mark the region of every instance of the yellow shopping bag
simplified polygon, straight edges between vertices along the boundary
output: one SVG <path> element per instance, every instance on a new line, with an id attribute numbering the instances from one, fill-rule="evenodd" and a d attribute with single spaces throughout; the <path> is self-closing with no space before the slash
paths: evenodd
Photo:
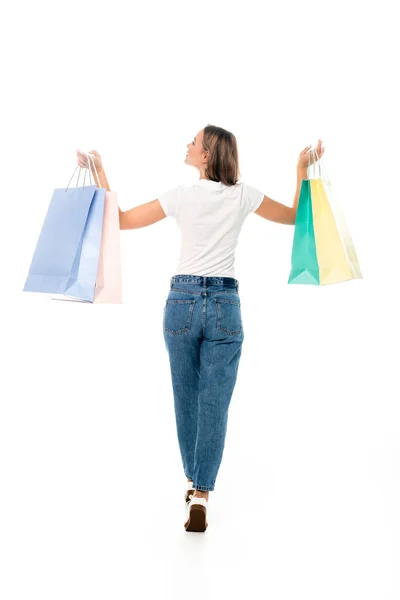
<path id="1" fill-rule="evenodd" d="M 320 158 L 320 164 L 324 172 L 323 182 L 324 190 L 326 194 L 335 219 L 339 234 L 347 257 L 347 261 L 349 265 L 351 274 L 353 279 L 361 279 L 363 278 L 359 264 L 358 258 L 342 207 L 338 197 L 337 196 L 326 173 L 322 160 Z"/>
<path id="2" fill-rule="evenodd" d="M 352 279 L 352 275 L 343 243 L 337 227 L 336 222 L 321 179 L 310 179 L 313 217 L 317 256 L 319 266 L 320 280 L 320 285 L 343 282 Z"/>

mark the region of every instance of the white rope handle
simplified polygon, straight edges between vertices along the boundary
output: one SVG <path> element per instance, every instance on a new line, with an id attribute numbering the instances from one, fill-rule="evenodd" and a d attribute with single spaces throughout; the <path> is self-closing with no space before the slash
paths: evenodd
<path id="1" fill-rule="evenodd" d="M 313 171 L 314 179 L 316 178 L 315 173 L 315 166 L 317 161 L 318 163 L 319 171 L 319 175 L 320 179 L 322 177 L 321 170 L 322 158 L 318 156 L 316 149 L 308 151 L 308 163 L 307 174 L 307 178 L 310 179 L 310 174 L 311 170 L 310 159 L 311 152 L 313 152 L 314 153 L 317 160 L 316 161 L 314 157 L 313 167 Z"/>
<path id="2" fill-rule="evenodd" d="M 96 174 L 99 187 L 101 187 L 101 185 L 99 177 L 96 166 L 95 165 L 95 160 L 91 157 L 96 155 L 92 155 L 89 153 L 87 153 L 88 159 L 90 158 L 92 161 L 92 165 L 93 163 L 94 170 Z M 89 175 L 90 173 L 90 168 L 89 170 Z"/>
<path id="3" fill-rule="evenodd" d="M 315 152 L 317 156 L 320 167 L 320 177 L 321 175 L 323 179 L 330 184 L 331 183 L 325 166 L 322 159 L 322 156 L 318 157 L 316 150 Z M 321 174 L 321 170 L 323 171 L 322 176 Z"/>
<path id="4" fill-rule="evenodd" d="M 85 184 L 86 175 L 87 169 L 89 172 L 89 177 L 90 185 L 92 185 L 90 166 L 90 162 L 89 159 L 92 160 L 92 165 L 93 163 L 94 170 L 97 176 L 97 180 L 99 184 L 99 187 L 101 187 L 99 176 L 95 165 L 94 159 L 93 159 L 91 154 L 90 153 L 86 153 L 81 151 L 84 155 L 88 157 L 88 167 L 84 167 L 85 171 L 83 182 L 83 187 Z M 65 190 L 66 192 L 79 166 L 79 172 L 76 187 L 78 187 L 80 177 L 82 168 L 78 162 L 78 164 Z"/>

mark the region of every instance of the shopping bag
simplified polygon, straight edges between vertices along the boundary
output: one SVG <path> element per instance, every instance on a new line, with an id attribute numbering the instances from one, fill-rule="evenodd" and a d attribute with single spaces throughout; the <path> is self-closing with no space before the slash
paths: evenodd
<path id="1" fill-rule="evenodd" d="M 121 261 L 120 238 L 119 210 L 118 205 L 117 192 L 106 191 L 105 198 L 104 214 L 99 264 L 96 281 L 95 293 L 93 303 L 122 303 L 122 282 Z"/>
<path id="2" fill-rule="evenodd" d="M 336 223 L 345 251 L 351 274 L 353 279 L 363 279 L 357 255 L 354 245 L 347 223 L 341 203 L 334 189 L 326 172 L 322 159 L 320 157 L 320 165 L 323 171 L 323 180 L 324 190 L 327 196 L 328 201 L 331 207 Z"/>
<path id="3" fill-rule="evenodd" d="M 292 251 L 292 267 L 289 278 L 288 283 L 309 283 L 317 285 L 323 285 L 341 282 L 362 277 L 353 243 L 340 205 L 333 192 L 331 184 L 325 172 L 322 176 L 322 159 L 315 152 L 314 173 L 314 178 L 310 178 L 310 160 L 308 171 L 309 179 L 303 180 L 296 218 L 294 237 Z M 314 249 L 315 253 L 318 275 L 310 277 L 309 268 L 310 261 L 309 254 L 304 253 L 304 247 Z M 315 178 L 315 165 L 318 161 L 320 176 Z"/>
<path id="4" fill-rule="evenodd" d="M 122 303 L 122 280 L 121 263 L 119 214 L 118 201 L 116 192 L 106 191 L 105 198 L 102 230 L 100 250 L 94 297 L 92 303 L 96 304 L 115 303 L 119 304 Z M 54 300 L 73 301 L 84 302 L 82 299 L 64 296 L 62 297 L 53 297 Z M 99 186 L 100 182 L 93 156 L 88 153 L 88 160 L 92 162 Z"/>
<path id="5" fill-rule="evenodd" d="M 93 301 L 99 260 L 106 190 L 91 184 L 86 186 L 84 177 L 83 186 L 68 188 L 76 170 L 66 188 L 58 188 L 54 190 L 33 256 L 23 291 L 60 294 L 84 301 Z"/>
<path id="6" fill-rule="evenodd" d="M 350 268 L 344 246 L 341 239 L 336 222 L 321 179 L 310 179 L 313 218 L 320 278 L 320 285 L 343 282 L 352 279 Z"/>
<path id="7" fill-rule="evenodd" d="M 311 197 L 311 189 L 310 182 L 308 179 L 302 181 L 296 217 L 293 243 L 292 250 L 292 265 L 289 277 L 288 283 L 309 284 L 319 285 L 319 267 L 317 257 L 313 219 Z"/>

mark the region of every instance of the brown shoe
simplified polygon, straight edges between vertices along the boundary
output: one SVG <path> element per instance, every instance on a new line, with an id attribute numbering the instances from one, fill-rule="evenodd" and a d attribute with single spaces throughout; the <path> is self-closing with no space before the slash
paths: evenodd
<path id="1" fill-rule="evenodd" d="M 189 504 L 188 518 L 184 525 L 186 531 L 199 532 L 203 532 L 207 529 L 208 525 L 207 518 L 207 512 L 208 502 L 206 498 L 201 497 L 193 496 Z"/>

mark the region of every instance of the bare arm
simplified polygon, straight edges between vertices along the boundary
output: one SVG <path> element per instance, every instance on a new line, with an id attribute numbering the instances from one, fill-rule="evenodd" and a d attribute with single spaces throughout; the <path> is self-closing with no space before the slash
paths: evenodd
<path id="1" fill-rule="evenodd" d="M 297 167 L 297 185 L 292 208 L 272 199 L 265 195 L 260 207 L 254 212 L 260 216 L 266 219 L 277 223 L 294 225 L 295 223 L 298 204 L 303 179 L 307 179 L 307 167 Z"/>
<path id="2" fill-rule="evenodd" d="M 119 206 L 119 224 L 121 230 L 134 229 L 147 226 L 166 218 L 166 216 L 157 198 L 154 200 L 134 207 L 126 211 L 122 211 Z M 96 187 L 102 187 L 111 192 L 104 169 L 97 169 L 98 177 L 99 175 L 100 185 L 96 183 Z"/>

